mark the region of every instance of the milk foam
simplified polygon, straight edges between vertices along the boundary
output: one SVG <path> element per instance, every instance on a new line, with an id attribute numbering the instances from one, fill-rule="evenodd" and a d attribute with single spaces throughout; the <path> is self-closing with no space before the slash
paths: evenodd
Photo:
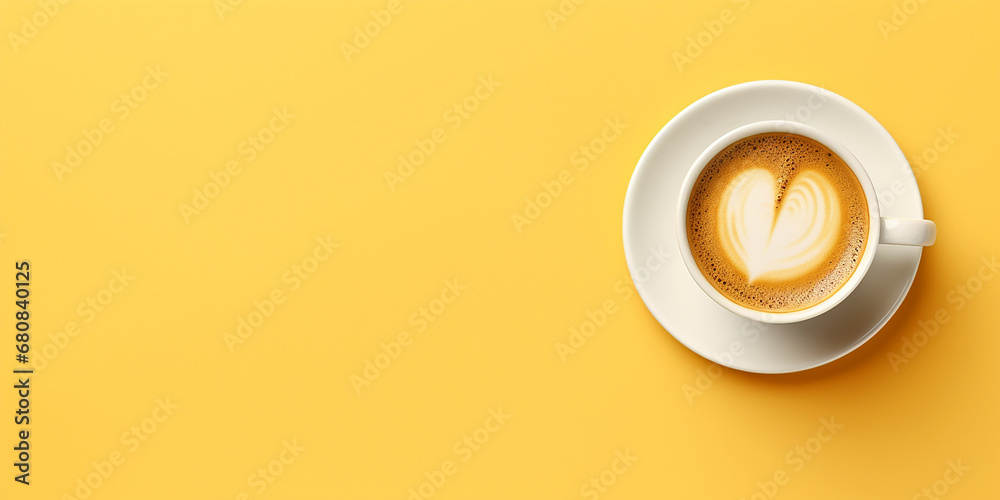
<path id="1" fill-rule="evenodd" d="M 841 208 L 835 187 L 818 172 L 805 172 L 795 177 L 786 189 L 784 197 L 779 204 L 777 180 L 768 170 L 753 168 L 732 179 L 725 191 L 719 209 L 719 229 L 725 236 L 719 240 L 730 259 L 746 274 L 751 284 L 759 279 L 788 280 L 800 278 L 823 262 L 834 246 L 841 221 Z"/>

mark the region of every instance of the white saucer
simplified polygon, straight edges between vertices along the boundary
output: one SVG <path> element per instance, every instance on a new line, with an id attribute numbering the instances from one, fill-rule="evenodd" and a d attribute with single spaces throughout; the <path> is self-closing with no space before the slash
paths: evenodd
<path id="1" fill-rule="evenodd" d="M 681 181 L 699 154 L 717 138 L 736 127 L 763 120 L 788 119 L 807 123 L 839 139 L 864 164 L 879 195 L 882 216 L 923 218 L 923 210 L 917 183 L 908 162 L 890 134 L 869 114 L 843 97 L 811 85 L 786 81 L 756 81 L 725 88 L 702 98 L 679 113 L 663 127 L 643 153 L 631 178 L 625 198 L 623 228 L 624 248 L 630 273 L 647 308 L 668 332 L 695 353 L 730 368 L 759 373 L 783 373 L 799 371 L 826 364 L 849 353 L 871 338 L 900 306 L 914 279 L 922 248 L 881 245 L 867 275 L 854 292 L 838 306 L 816 318 L 795 324 L 763 325 L 735 315 L 713 301 L 694 282 L 680 257 L 675 236 L 675 212 Z M 661 249 L 669 255 L 664 259 L 650 249 Z"/>

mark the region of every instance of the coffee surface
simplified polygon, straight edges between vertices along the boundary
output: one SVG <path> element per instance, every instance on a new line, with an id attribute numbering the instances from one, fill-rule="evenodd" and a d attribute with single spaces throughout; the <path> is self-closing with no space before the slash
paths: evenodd
<path id="1" fill-rule="evenodd" d="M 717 290 L 733 302 L 755 310 L 770 312 L 786 312 L 804 309 L 823 301 L 843 286 L 857 267 L 866 244 L 869 227 L 868 205 L 862 186 L 848 165 L 825 146 L 809 138 L 789 133 L 765 133 L 742 139 L 728 146 L 710 161 L 695 183 L 687 208 L 687 236 L 695 260 L 702 273 Z"/>

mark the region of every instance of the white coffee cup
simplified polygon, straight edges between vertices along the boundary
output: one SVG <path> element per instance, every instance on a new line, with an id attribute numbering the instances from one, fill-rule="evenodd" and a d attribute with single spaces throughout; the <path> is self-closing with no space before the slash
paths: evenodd
<path id="1" fill-rule="evenodd" d="M 813 127 L 797 122 L 780 120 L 758 122 L 739 127 L 720 137 L 704 150 L 693 164 L 682 183 L 677 212 L 677 237 L 681 256 L 691 276 L 706 294 L 729 311 L 752 320 L 767 323 L 792 323 L 813 318 L 833 308 L 851 294 L 862 280 L 870 267 L 880 244 L 926 246 L 932 245 L 936 237 L 936 226 L 931 220 L 881 217 L 876 191 L 864 167 L 847 148 L 833 137 Z M 699 268 L 691 251 L 687 233 L 687 209 L 694 184 L 708 163 L 720 152 L 733 143 L 750 136 L 770 132 L 791 133 L 807 137 L 824 145 L 838 156 L 851 168 L 861 185 L 868 204 L 869 226 L 867 241 L 859 262 L 850 278 L 834 293 L 822 301 L 807 308 L 789 312 L 769 312 L 752 309 L 733 302 L 715 289 Z"/>

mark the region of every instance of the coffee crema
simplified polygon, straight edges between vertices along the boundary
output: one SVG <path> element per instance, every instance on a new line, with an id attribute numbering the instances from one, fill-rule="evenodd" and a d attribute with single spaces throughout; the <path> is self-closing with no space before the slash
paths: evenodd
<path id="1" fill-rule="evenodd" d="M 808 308 L 830 297 L 846 283 L 858 265 L 867 242 L 869 220 L 867 199 L 856 175 L 842 159 L 819 142 L 797 134 L 774 132 L 747 137 L 727 146 L 710 161 L 694 183 L 687 209 L 687 235 L 690 248 L 700 271 L 716 290 L 733 302 L 754 310 L 769 312 L 789 312 Z"/>

